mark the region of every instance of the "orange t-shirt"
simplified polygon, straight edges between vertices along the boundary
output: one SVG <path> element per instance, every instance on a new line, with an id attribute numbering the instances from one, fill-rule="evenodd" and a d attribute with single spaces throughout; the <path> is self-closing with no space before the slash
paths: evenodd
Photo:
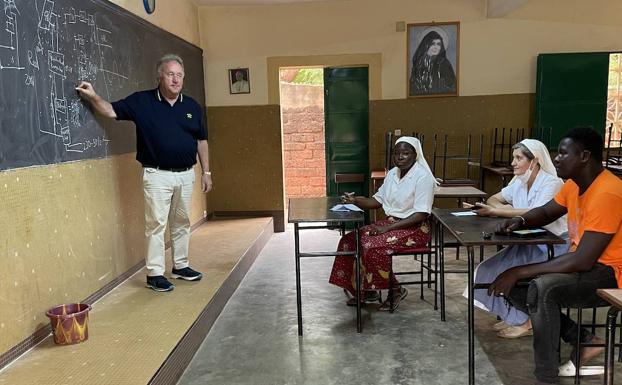
<path id="1" fill-rule="evenodd" d="M 570 178 L 555 197 L 557 203 L 567 208 L 569 237 L 572 243 L 570 250 L 575 251 L 585 231 L 599 232 L 609 234 L 615 234 L 597 262 L 611 266 L 614 270 L 618 286 L 622 289 L 622 180 L 607 170 L 603 170 L 580 197 L 579 188 Z"/>

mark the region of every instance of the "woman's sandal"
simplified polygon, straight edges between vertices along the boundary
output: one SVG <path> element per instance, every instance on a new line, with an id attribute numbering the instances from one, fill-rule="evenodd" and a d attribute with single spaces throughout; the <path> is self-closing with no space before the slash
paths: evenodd
<path id="1" fill-rule="evenodd" d="M 364 293 L 361 299 L 361 304 L 377 302 L 381 301 L 380 291 L 364 291 Z M 350 297 L 346 303 L 347 306 L 356 306 L 356 297 Z"/>
<path id="2" fill-rule="evenodd" d="M 522 326 L 510 326 L 498 332 L 497 335 L 498 337 L 510 339 L 514 339 L 526 336 L 532 336 L 533 332 L 532 328 L 525 327 L 521 325 Z"/>
<path id="3" fill-rule="evenodd" d="M 378 309 L 380 311 L 394 311 L 398 308 L 401 301 L 401 300 L 405 299 L 408 293 L 408 290 L 404 287 L 400 287 L 398 293 L 398 290 L 394 291 L 393 305 L 392 309 L 390 305 L 390 301 L 388 298 L 382 303 Z"/>
<path id="4" fill-rule="evenodd" d="M 501 321 L 496 323 L 492 326 L 492 330 L 498 332 L 505 329 L 509 328 L 512 325 L 507 324 L 505 321 Z"/>

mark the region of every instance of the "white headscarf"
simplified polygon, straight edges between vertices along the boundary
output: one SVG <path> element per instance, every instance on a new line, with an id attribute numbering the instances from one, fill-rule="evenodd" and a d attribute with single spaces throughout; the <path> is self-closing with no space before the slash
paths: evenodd
<path id="1" fill-rule="evenodd" d="M 549 151 L 545 144 L 537 140 L 533 139 L 523 139 L 520 143 L 524 145 L 537 159 L 540 166 L 540 170 L 549 174 L 557 178 L 556 170 L 551 159 Z M 517 179 L 515 175 L 509 184 L 512 184 Z"/>
<path id="2" fill-rule="evenodd" d="M 427 171 L 433 180 L 435 181 L 436 185 L 440 184 L 433 174 L 423 154 L 422 146 L 420 142 L 417 138 L 408 136 L 402 136 L 395 141 L 396 146 L 398 143 L 403 142 L 410 144 L 415 150 L 416 154 L 416 161 L 423 169 Z"/>

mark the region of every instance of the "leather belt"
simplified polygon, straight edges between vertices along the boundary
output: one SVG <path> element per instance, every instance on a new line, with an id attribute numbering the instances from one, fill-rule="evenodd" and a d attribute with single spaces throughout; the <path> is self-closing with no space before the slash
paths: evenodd
<path id="1" fill-rule="evenodd" d="M 184 172 L 192 169 L 193 167 L 194 166 L 186 167 L 178 167 L 180 168 L 172 167 L 168 168 L 164 167 L 155 166 L 144 164 L 143 163 L 143 167 L 146 168 L 152 168 L 165 171 L 176 172 Z"/>

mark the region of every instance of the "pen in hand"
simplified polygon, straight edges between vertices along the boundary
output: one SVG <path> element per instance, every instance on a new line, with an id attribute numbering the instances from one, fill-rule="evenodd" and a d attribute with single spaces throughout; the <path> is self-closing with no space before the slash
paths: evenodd
<path id="1" fill-rule="evenodd" d="M 354 203 L 355 199 L 355 192 L 345 192 L 341 197 L 341 202 L 344 203 Z"/>

